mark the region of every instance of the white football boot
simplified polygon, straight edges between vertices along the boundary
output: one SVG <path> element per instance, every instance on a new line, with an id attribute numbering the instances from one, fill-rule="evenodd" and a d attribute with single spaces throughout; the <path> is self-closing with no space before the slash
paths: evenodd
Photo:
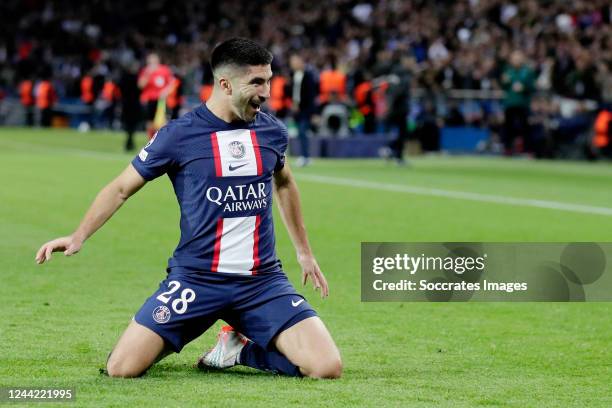
<path id="1" fill-rule="evenodd" d="M 249 341 L 246 337 L 236 331 L 230 326 L 223 326 L 218 335 L 218 340 L 215 346 L 198 359 L 197 367 L 202 369 L 207 368 L 223 369 L 235 366 L 238 362 L 238 358 L 242 349 Z"/>

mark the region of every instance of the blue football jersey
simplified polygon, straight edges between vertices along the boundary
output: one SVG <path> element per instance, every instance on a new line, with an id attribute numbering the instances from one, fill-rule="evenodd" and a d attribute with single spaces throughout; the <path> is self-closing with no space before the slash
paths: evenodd
<path id="1" fill-rule="evenodd" d="M 199 271 L 246 275 L 281 272 L 281 265 L 275 253 L 275 239 L 272 212 L 272 174 L 284 167 L 288 136 L 287 129 L 281 121 L 261 111 L 251 123 L 241 121 L 228 123 L 215 116 L 203 103 L 194 110 L 164 126 L 133 160 L 132 164 L 145 180 L 151 180 L 168 173 L 179 203 L 181 215 L 180 222 L 181 236 L 180 241 L 168 263 L 168 268 L 183 267 Z"/>

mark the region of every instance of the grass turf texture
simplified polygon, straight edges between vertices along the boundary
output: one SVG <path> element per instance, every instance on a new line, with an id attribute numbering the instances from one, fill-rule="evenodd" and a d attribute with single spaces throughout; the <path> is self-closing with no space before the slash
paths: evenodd
<path id="1" fill-rule="evenodd" d="M 76 387 L 77 406 L 286 406 L 290 405 L 321 406 L 612 406 L 610 386 L 612 353 L 611 304 L 505 303 L 428 304 L 360 302 L 360 241 L 609 241 L 612 217 L 328 185 L 302 179 L 300 183 L 305 217 L 314 250 L 331 286 L 331 297 L 323 302 L 309 287 L 302 290 L 328 326 L 342 352 L 345 368 L 343 379 L 335 381 L 284 378 L 241 367 L 222 372 L 203 373 L 191 367 L 200 352 L 211 345 L 220 323 L 177 355 L 168 357 L 139 379 L 111 379 L 98 373 L 116 340 L 138 308 L 164 278 L 164 265 L 178 239 L 178 208 L 167 177 L 160 178 L 140 191 L 72 259 L 56 253 L 51 263 L 35 266 L 34 251 L 45 241 L 73 230 L 98 190 L 127 165 L 132 156 L 121 152 L 122 134 L 10 129 L 0 129 L 0 257 L 4 311 L 0 324 L 0 386 Z M 295 175 L 314 174 L 562 202 L 608 207 L 612 201 L 612 168 L 603 164 L 444 157 L 415 159 L 411 168 L 400 168 L 378 161 L 316 161 L 312 167 L 294 170 Z M 287 235 L 277 217 L 277 250 L 291 280 L 298 285 L 299 270 Z"/>

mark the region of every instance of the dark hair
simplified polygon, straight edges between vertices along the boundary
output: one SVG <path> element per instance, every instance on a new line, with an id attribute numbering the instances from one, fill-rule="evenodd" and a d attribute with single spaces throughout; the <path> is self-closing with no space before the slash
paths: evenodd
<path id="1" fill-rule="evenodd" d="M 210 62 L 213 72 L 219 67 L 225 65 L 234 65 L 240 67 L 256 65 L 267 65 L 272 62 L 273 56 L 268 50 L 256 42 L 245 38 L 232 38 L 217 45 L 214 49 L 211 56 Z"/>

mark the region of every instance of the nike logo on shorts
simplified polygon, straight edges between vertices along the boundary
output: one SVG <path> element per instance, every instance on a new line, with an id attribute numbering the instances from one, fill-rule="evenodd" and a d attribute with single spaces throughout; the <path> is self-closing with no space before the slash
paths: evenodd
<path id="1" fill-rule="evenodd" d="M 297 301 L 298 302 L 292 300 L 291 304 L 292 304 L 293 307 L 297 307 L 298 306 L 303 302 L 304 302 L 304 299 L 301 299 Z"/>
<path id="2" fill-rule="evenodd" d="M 238 169 L 247 165 L 249 163 L 245 163 L 237 166 L 233 166 L 231 163 L 229 166 L 229 171 L 233 171 Z"/>

